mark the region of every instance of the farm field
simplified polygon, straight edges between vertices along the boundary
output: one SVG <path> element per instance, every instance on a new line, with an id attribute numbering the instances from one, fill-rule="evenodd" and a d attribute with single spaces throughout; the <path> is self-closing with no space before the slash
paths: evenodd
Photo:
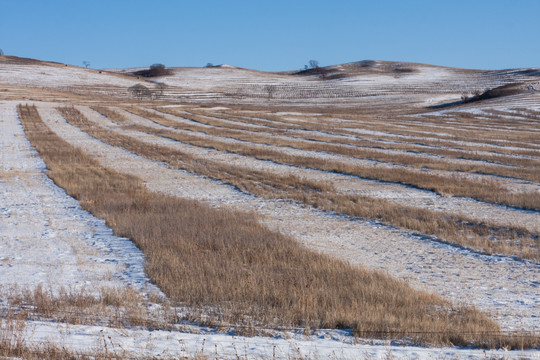
<path id="1" fill-rule="evenodd" d="M 269 73 L 227 66 L 205 68 L 171 68 L 169 75 L 150 78 L 130 74 L 137 69 L 96 70 L 0 55 L 0 277 L 1 297 L 0 356 L 58 356 L 63 353 L 109 357 L 308 358 L 536 358 L 540 356 L 540 70 L 532 69 L 489 71 L 457 69 L 421 64 L 365 61 L 297 72 Z M 128 89 L 142 84 L 147 90 L 136 94 Z"/>

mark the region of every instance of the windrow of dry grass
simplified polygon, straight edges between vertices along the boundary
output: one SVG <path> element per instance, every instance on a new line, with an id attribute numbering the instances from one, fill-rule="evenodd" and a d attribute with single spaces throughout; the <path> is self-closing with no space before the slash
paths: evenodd
<path id="1" fill-rule="evenodd" d="M 380 131 L 398 135 L 422 138 L 427 137 L 433 137 L 446 138 L 455 141 L 459 141 L 486 144 L 522 147 L 534 149 L 539 149 L 537 144 L 538 136 L 529 130 L 535 130 L 536 121 L 521 122 L 519 127 L 514 126 L 510 128 L 497 128 L 497 122 L 507 122 L 509 119 L 496 115 L 487 116 L 495 126 L 491 126 L 487 123 L 481 124 L 474 120 L 480 115 L 464 112 L 450 114 L 454 117 L 436 116 L 429 114 L 423 115 L 419 118 L 411 117 L 383 117 L 383 114 L 379 114 L 373 118 L 363 115 L 359 116 L 352 112 L 347 114 L 340 114 L 339 120 L 349 120 L 344 127 L 348 129 L 364 129 Z M 314 122 L 310 117 L 298 117 L 298 120 Z M 477 123 L 476 127 L 461 126 L 468 123 Z M 475 133 L 476 136 L 471 136 L 471 131 Z M 323 117 L 323 121 L 331 118 Z M 315 121 L 320 122 L 321 118 Z"/>
<path id="2" fill-rule="evenodd" d="M 493 162 L 494 159 L 501 160 L 508 160 L 515 166 L 511 167 L 501 164 L 475 163 L 462 163 L 449 161 L 445 158 L 429 157 L 419 153 L 413 154 L 409 152 L 395 153 L 373 148 L 351 146 L 347 144 L 337 144 L 332 141 L 319 141 L 312 137 L 308 140 L 297 137 L 281 137 L 271 136 L 278 134 L 258 131 L 233 129 L 222 125 L 216 127 L 216 121 L 205 120 L 198 116 L 192 116 L 188 119 L 212 126 L 200 126 L 196 124 L 175 122 L 165 118 L 156 119 L 156 114 L 145 111 L 145 117 L 154 116 L 150 119 L 162 125 L 179 129 L 205 133 L 213 136 L 226 137 L 245 141 L 256 144 L 268 144 L 281 147 L 289 147 L 302 150 L 324 152 L 356 158 L 406 166 L 419 169 L 427 169 L 485 174 L 498 176 L 519 178 L 532 181 L 540 182 L 540 162 L 531 159 L 515 158 L 490 157 Z M 134 112 L 141 112 L 141 110 L 130 110 Z"/>
<path id="3" fill-rule="evenodd" d="M 307 181 L 293 176 L 277 176 L 268 172 L 249 172 L 244 168 L 196 157 L 190 154 L 168 147 L 151 144 L 132 137 L 113 132 L 89 121 L 75 107 L 64 107 L 58 109 L 67 121 L 94 137 L 113 146 L 119 147 L 152 160 L 166 163 L 172 167 L 192 172 L 222 181 L 248 193 L 268 198 L 283 198 L 303 203 L 314 207 L 355 217 L 380 220 L 387 224 L 405 228 L 425 234 L 434 235 L 446 241 L 490 253 L 501 253 L 536 260 L 540 259 L 540 246 L 537 234 L 532 234 L 521 228 L 499 228 L 494 225 L 479 223 L 465 217 L 451 216 L 445 213 L 399 205 L 386 200 L 357 195 L 351 195 L 336 193 L 331 185 L 320 182 Z"/>
<path id="4" fill-rule="evenodd" d="M 355 122 L 355 129 L 362 131 L 358 132 L 350 131 L 349 123 L 338 122 L 330 123 L 324 119 L 317 119 L 316 127 L 324 123 L 327 128 L 326 133 L 336 132 L 345 135 L 349 134 L 346 143 L 368 146 L 378 148 L 399 150 L 436 155 L 457 159 L 464 159 L 497 163 L 506 165 L 525 166 L 539 166 L 538 154 L 540 156 L 540 148 L 525 149 L 520 147 L 523 141 L 510 146 L 507 142 L 503 141 L 492 144 L 488 141 L 477 142 L 479 138 L 489 131 L 489 124 L 482 126 L 465 126 L 461 120 L 455 120 L 454 126 L 465 129 L 469 137 L 462 141 L 454 139 L 451 134 L 446 134 L 447 128 L 446 124 L 435 123 L 428 127 L 429 119 L 422 117 L 413 121 L 400 119 L 394 120 L 380 116 L 374 118 Z M 417 136 L 411 136 L 403 133 L 403 128 L 416 127 L 420 124 L 424 130 Z M 394 123 L 396 127 L 389 129 L 381 128 L 381 124 Z M 524 138 L 529 135 L 526 130 L 520 130 L 520 137 Z M 515 157 L 516 155 L 537 157 L 536 159 Z M 515 130 L 516 123 L 513 128 L 505 130 L 510 131 Z M 366 129 L 369 133 L 361 133 Z M 376 132 L 370 135 L 369 131 Z"/>
<path id="5" fill-rule="evenodd" d="M 496 145 L 508 144 L 511 146 L 521 146 L 524 142 L 525 147 L 538 148 L 533 142 L 537 136 L 529 131 L 534 129 L 534 122 L 528 123 L 521 121 L 518 124 L 514 119 L 514 127 L 504 126 L 498 126 L 498 122 L 507 123 L 507 119 L 493 114 L 486 115 L 491 121 L 491 126 L 487 123 L 483 123 L 475 121 L 469 121 L 480 115 L 463 112 L 457 112 L 447 116 L 431 115 L 424 115 L 417 118 L 413 117 L 390 119 L 381 124 L 377 124 L 374 122 L 364 121 L 353 125 L 353 128 L 361 128 L 365 127 L 395 134 L 399 134 L 403 136 L 419 137 L 434 136 L 460 141 L 487 144 L 498 144 Z M 471 132 L 476 133 L 478 137 L 470 137 Z"/>
<path id="6" fill-rule="evenodd" d="M 514 111 L 503 111 L 490 108 L 480 108 L 481 112 L 473 110 L 461 109 L 457 109 L 451 112 L 449 111 L 443 114 L 426 114 L 422 115 L 418 118 L 413 118 L 413 123 L 426 119 L 428 125 L 436 126 L 439 125 L 451 128 L 464 129 L 473 129 L 486 128 L 489 130 L 498 132 L 499 134 L 503 131 L 518 135 L 526 135 L 527 132 L 534 131 L 540 119 L 530 114 L 524 114 Z"/>
<path id="7" fill-rule="evenodd" d="M 355 164 L 344 161 L 332 161 L 322 158 L 289 154 L 285 151 L 275 150 L 264 147 L 251 145 L 251 143 L 271 144 L 279 146 L 291 146 L 305 150 L 310 150 L 335 152 L 343 155 L 354 156 L 354 149 L 328 144 L 320 144 L 291 141 L 253 134 L 245 135 L 232 135 L 236 130 L 207 129 L 178 123 L 142 109 L 130 108 L 132 112 L 164 126 L 182 130 L 201 131 L 210 135 L 219 136 L 236 136 L 247 143 L 234 143 L 198 136 L 194 133 L 174 132 L 156 129 L 148 126 L 132 125 L 130 128 L 194 145 L 248 156 L 263 160 L 270 160 L 278 163 L 357 176 L 364 178 L 404 184 L 437 192 L 438 194 L 468 197 L 487 202 L 512 206 L 527 209 L 540 210 L 540 193 L 514 193 L 495 181 L 489 180 L 473 180 L 457 173 L 451 176 L 439 175 L 424 171 L 406 168 L 392 167 L 383 167 Z M 372 158 L 423 167 L 430 160 L 420 159 L 410 156 L 370 152 L 375 154 Z M 430 164 L 451 171 L 456 169 L 459 165 L 442 162 L 431 161 Z M 502 167 L 496 170 L 509 176 L 520 173 L 519 169 L 514 170 Z M 522 176 L 536 178 L 539 172 L 522 169 Z M 476 170 L 481 169 L 489 174 L 490 166 L 479 166 Z"/>
<path id="8" fill-rule="evenodd" d="M 519 146 L 524 144 L 528 147 L 539 149 L 540 147 L 538 143 L 539 135 L 536 131 L 538 124 L 538 120 L 534 119 L 509 119 L 505 116 L 514 116 L 510 113 L 490 109 L 487 116 L 486 122 L 482 123 L 476 121 L 478 114 L 463 112 L 451 113 L 459 125 L 460 124 L 471 123 L 475 125 L 477 132 L 480 136 L 477 140 L 489 143 L 494 141 L 500 143 L 508 143 L 512 146 Z M 463 129 L 457 128 L 454 132 L 458 138 L 467 138 L 467 132 L 474 128 L 473 126 Z"/>
<path id="9" fill-rule="evenodd" d="M 243 112 L 241 109 L 213 112 L 206 116 L 217 117 L 228 120 L 233 120 L 240 123 L 249 123 L 272 127 L 285 131 L 296 130 L 317 131 L 336 135 L 349 136 L 370 141 L 374 138 L 372 134 L 364 134 L 355 130 L 379 131 L 375 138 L 387 142 L 383 145 L 387 147 L 394 142 L 403 143 L 411 146 L 418 145 L 437 148 L 441 147 L 450 148 L 458 148 L 473 153 L 477 151 L 488 151 L 498 154 L 515 154 L 529 156 L 538 156 L 538 147 L 525 145 L 521 142 L 512 144 L 507 142 L 499 143 L 492 143 L 488 141 L 481 141 L 476 138 L 481 135 L 483 129 L 478 129 L 473 132 L 469 131 L 467 138 L 461 140 L 453 137 L 436 136 L 441 132 L 436 129 L 436 133 L 425 131 L 415 136 L 404 134 L 404 128 L 401 120 L 394 120 L 396 127 L 388 129 L 383 126 L 388 122 L 393 122 L 386 115 L 373 115 L 366 116 L 352 115 L 348 113 L 327 114 L 323 117 L 298 116 L 294 117 L 277 115 L 264 108 Z M 201 113 L 201 110 L 194 111 L 180 110 L 173 108 L 159 108 L 159 111 L 188 118 Z M 340 121 L 331 121 L 335 116 Z M 419 122 L 427 121 L 422 117 Z M 500 145 L 513 147 L 507 148 Z"/>
<path id="10" fill-rule="evenodd" d="M 101 114 L 101 115 L 118 124 L 124 124 L 128 123 L 128 120 L 121 114 L 105 106 L 92 106 L 91 108 L 95 111 Z"/>
<path id="11" fill-rule="evenodd" d="M 356 335 L 383 338 L 405 337 L 419 343 L 489 346 L 528 347 L 538 346 L 538 338 L 511 337 L 502 335 L 498 326 L 473 308 L 453 308 L 440 298 L 415 290 L 380 273 L 363 270 L 334 259 L 308 251 L 290 238 L 271 231 L 260 225 L 253 215 L 208 207 L 195 202 L 149 192 L 139 179 L 103 167 L 53 133 L 42 121 L 35 107 L 19 105 L 18 110 L 26 135 L 45 162 L 49 170 L 48 175 L 93 214 L 104 219 L 117 235 L 131 238 L 145 254 L 147 274 L 171 299 L 215 315 L 220 320 L 241 324 L 285 325 L 332 328 L 353 328 Z"/>
<path id="12" fill-rule="evenodd" d="M 84 324 L 113 326 L 119 328 L 142 324 L 140 314 L 144 313 L 145 325 L 156 323 L 154 319 L 147 316 L 147 309 L 139 308 L 140 295 L 133 291 L 116 289 L 102 289 L 100 296 L 94 296 L 84 290 L 76 291 L 63 289 L 59 294 L 55 295 L 39 286 L 32 291 L 26 289 L 0 288 L 6 302 L 2 304 L 0 311 L 0 358 L 12 359 L 12 358 L 33 360 L 46 359 L 125 359 L 134 357 L 126 352 L 109 349 L 112 344 L 108 344 L 105 338 L 96 340 L 99 349 L 88 349 L 84 351 L 78 351 L 70 349 L 73 344 L 66 344 L 65 340 L 60 339 L 47 341 L 37 341 L 32 339 L 33 330 L 28 321 L 37 320 L 52 321 L 64 324 Z M 133 308 L 137 308 L 137 314 L 133 313 Z"/>
<path id="13" fill-rule="evenodd" d="M 485 148 L 476 148 L 467 150 L 461 149 L 429 146 L 413 143 L 404 143 L 400 141 L 381 141 L 371 138 L 362 138 L 358 133 L 354 138 L 350 136 L 346 137 L 335 134 L 331 134 L 327 131 L 323 132 L 310 131 L 308 135 L 305 130 L 300 131 L 285 124 L 278 126 L 274 123 L 265 122 L 257 127 L 252 127 L 253 122 L 260 122 L 260 120 L 250 118 L 246 119 L 238 117 L 234 120 L 228 119 L 211 114 L 189 111 L 180 111 L 169 108 L 156 108 L 157 111 L 182 118 L 195 124 L 207 125 L 217 128 L 232 129 L 241 131 L 283 136 L 319 143 L 319 146 L 328 144 L 355 147 L 364 155 L 364 151 L 370 152 L 374 150 L 383 151 L 404 151 L 416 157 L 418 163 L 423 160 L 417 156 L 427 155 L 441 156 L 450 159 L 458 159 L 487 162 L 496 165 L 501 165 L 537 168 L 534 176 L 538 177 L 540 160 L 531 158 L 515 157 L 515 154 L 487 153 Z M 483 169 L 475 170 L 468 167 L 461 171 L 478 171 L 482 173 Z M 514 169 L 517 173 L 513 173 L 512 177 L 518 177 L 520 169 Z M 535 154 L 540 156 L 540 151 Z M 495 151 L 498 149 L 490 149 Z M 441 169 L 449 169 L 445 167 Z"/>
<path id="14" fill-rule="evenodd" d="M 292 113 L 273 112 L 276 110 L 263 108 L 255 111 L 240 109 L 233 110 L 227 109 L 216 111 L 208 111 L 202 108 L 164 108 L 163 111 L 184 112 L 214 116 L 219 116 L 226 119 L 240 117 L 254 118 L 260 122 L 271 120 L 271 124 L 284 125 L 291 127 L 314 126 L 332 126 L 339 129 L 348 130 L 377 130 L 388 134 L 415 137 L 424 137 L 435 136 L 458 140 L 467 139 L 467 134 L 471 131 L 478 132 L 481 137 L 477 139 L 472 139 L 468 141 L 487 143 L 491 141 L 500 142 L 516 141 L 520 142 L 532 140 L 537 137 L 534 133 L 539 120 L 529 115 L 516 118 L 513 113 L 486 110 L 483 114 L 476 114 L 465 111 L 448 112 L 444 114 L 423 114 L 416 112 L 410 115 L 402 116 L 389 116 L 382 112 L 377 112 L 368 115 L 359 114 L 355 111 L 334 113 L 313 109 L 314 114 L 308 110 L 306 114 L 294 109 Z M 512 115 L 512 119 L 505 117 Z"/>

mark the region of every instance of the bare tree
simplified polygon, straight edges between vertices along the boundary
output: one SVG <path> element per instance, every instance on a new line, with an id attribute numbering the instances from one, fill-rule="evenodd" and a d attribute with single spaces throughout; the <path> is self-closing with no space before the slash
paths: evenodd
<path id="1" fill-rule="evenodd" d="M 276 86 L 271 84 L 268 84 L 264 86 L 264 90 L 266 91 L 268 100 L 273 98 L 275 93 L 276 93 Z"/>
<path id="2" fill-rule="evenodd" d="M 160 82 L 159 81 L 156 85 L 157 89 L 157 94 L 160 98 L 161 97 L 164 95 L 164 91 L 167 89 L 168 85 L 164 83 Z"/>
<path id="3" fill-rule="evenodd" d="M 311 69 L 315 69 L 319 68 L 319 62 L 316 60 L 309 60 L 308 64 Z"/>
<path id="4" fill-rule="evenodd" d="M 305 71 L 311 69 L 310 74 L 318 74 L 321 80 L 325 80 L 327 79 L 329 74 L 329 70 L 325 68 L 321 68 L 318 61 L 311 59 L 313 60 L 309 60 L 308 65 L 305 65 Z"/>
<path id="5" fill-rule="evenodd" d="M 154 64 L 152 65 L 151 65 L 147 76 L 152 77 L 168 75 L 170 74 L 170 70 L 166 69 L 166 67 L 162 64 Z"/>
<path id="6" fill-rule="evenodd" d="M 4 53 L 2 49 L 0 49 L 0 55 L 4 55 Z"/>
<path id="7" fill-rule="evenodd" d="M 141 100 L 146 97 L 151 98 L 152 96 L 152 91 L 145 86 L 141 84 L 137 84 L 128 88 L 128 92 L 133 96 Z"/>
<path id="8" fill-rule="evenodd" d="M 83 64 L 87 69 L 90 65 L 90 62 L 85 60 L 84 62 L 83 60 Z"/>
<path id="9" fill-rule="evenodd" d="M 173 74 L 171 70 L 166 68 L 164 64 L 162 64 L 157 63 L 150 66 L 149 69 L 140 70 L 133 73 L 133 75 L 147 77 L 155 77 L 168 75 Z"/>

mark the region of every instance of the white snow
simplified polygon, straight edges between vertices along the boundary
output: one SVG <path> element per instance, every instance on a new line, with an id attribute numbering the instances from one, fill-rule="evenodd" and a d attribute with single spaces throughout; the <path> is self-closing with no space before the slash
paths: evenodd
<path id="1" fill-rule="evenodd" d="M 218 111 L 223 110 L 227 110 L 230 108 L 220 106 L 216 106 L 216 107 L 205 108 L 205 110 L 209 110 Z"/>
<path id="2" fill-rule="evenodd" d="M 131 286 L 137 289 L 158 290 L 149 281 L 144 273 L 144 257 L 140 250 L 128 239 L 114 236 L 103 220 L 96 218 L 80 208 L 79 202 L 67 195 L 64 190 L 56 186 L 44 173 L 45 165 L 26 139 L 21 124 L 18 122 L 15 105 L 0 105 L 0 147 L 2 159 L 0 170 L 0 286 L 9 286 L 14 284 L 24 288 L 31 288 L 41 284 L 47 289 L 72 288 L 85 288 L 96 289 L 105 286 L 123 287 Z"/>
<path id="3" fill-rule="evenodd" d="M 143 358 L 152 356 L 161 358 L 174 357 L 190 357 L 196 355 L 205 355 L 210 358 L 225 359 L 345 359 L 426 359 L 509 359 L 539 359 L 540 352 L 534 350 L 520 351 L 466 349 L 457 347 L 427 348 L 412 346 L 399 346 L 387 341 L 369 341 L 358 339 L 358 343 L 345 331 L 317 331 L 315 335 L 307 336 L 300 333 L 287 332 L 275 337 L 246 337 L 201 330 L 198 334 L 173 331 L 149 331 L 137 329 L 118 329 L 90 326 L 54 324 L 43 322 L 31 322 L 26 330 L 28 344 L 41 344 L 49 340 L 61 346 L 81 351 L 104 350 L 106 346 L 109 354 L 125 354 Z"/>
<path id="4" fill-rule="evenodd" d="M 123 87 L 127 88 L 141 81 L 136 79 L 113 74 L 101 73 L 94 70 L 78 68 L 70 66 L 63 67 L 59 65 L 55 66 L 31 65 L 12 65 L 6 66 L 0 63 L 0 83 L 15 85 L 59 88 L 75 86 L 80 86 L 84 87 L 93 86 L 105 86 Z"/>

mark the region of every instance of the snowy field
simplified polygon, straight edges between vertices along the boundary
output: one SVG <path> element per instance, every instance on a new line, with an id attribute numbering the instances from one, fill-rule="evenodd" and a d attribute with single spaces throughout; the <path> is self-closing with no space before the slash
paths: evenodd
<path id="1" fill-rule="evenodd" d="M 367 221 L 355 221 L 282 201 L 272 201 L 247 196 L 228 186 L 191 174 L 165 168 L 160 164 L 132 154 L 119 148 L 106 145 L 70 125 L 51 107 L 45 106 L 41 113 L 43 118 L 60 136 L 101 161 L 104 166 L 114 164 L 114 169 L 142 178 L 150 189 L 171 195 L 180 194 L 184 197 L 207 202 L 215 206 L 225 206 L 263 214 L 263 223 L 291 235 L 313 248 L 360 265 L 365 265 L 395 274 L 416 284 L 418 288 L 437 292 L 459 303 L 465 300 L 462 294 L 467 293 L 467 302 L 493 313 L 506 330 L 537 329 L 540 305 L 538 274 L 540 267 L 537 263 L 498 256 L 487 256 L 446 244 L 429 242 L 425 238 Z M 461 203 L 464 212 L 474 212 L 507 218 L 523 219 L 531 226 L 538 224 L 539 214 L 487 206 L 470 201 Z M 411 201 L 422 201 L 423 194 L 403 186 L 398 190 L 408 193 L 401 196 Z M 153 137 L 135 132 L 134 138 L 145 141 L 151 141 Z M 103 117 L 85 110 L 91 120 L 104 121 Z M 169 146 L 183 146 L 169 140 Z M 456 209 L 459 205 L 454 203 L 447 206 Z M 447 198 L 438 197 L 442 203 Z M 113 126 L 108 131 L 115 131 Z M 153 139 L 156 142 L 165 140 Z"/>
<path id="2" fill-rule="evenodd" d="M 475 154 L 490 156 L 498 149 L 516 161 L 540 159 L 540 146 L 532 140 L 519 145 L 502 141 L 485 144 L 456 138 L 455 111 L 491 122 L 494 110 L 502 121 L 530 127 L 533 140 L 535 135 L 533 115 L 540 110 L 540 93 L 533 91 L 451 109 L 420 111 L 422 105 L 458 100 L 464 87 L 473 92 L 479 83 L 484 89 L 516 81 L 530 81 L 538 78 L 515 71 L 471 74 L 453 69 L 417 65 L 415 72 L 397 75 L 381 62 L 369 72 L 322 82 L 317 78 L 264 73 L 231 67 L 203 69 L 174 69 L 174 75 L 154 80 L 168 85 L 160 106 L 135 104 L 157 114 L 159 109 L 186 109 L 173 101 L 188 100 L 188 110 L 217 124 L 196 123 L 186 112 L 183 116 L 166 113 L 164 117 L 181 125 L 198 126 L 197 131 L 172 129 L 130 112 L 121 103 L 129 96 L 125 89 L 141 81 L 152 87 L 152 82 L 127 76 L 59 65 L 0 62 L 0 107 L 0 288 L 5 290 L 15 287 L 31 289 L 41 286 L 54 293 L 63 288 L 96 291 L 103 287 L 132 288 L 144 296 L 163 293 L 144 275 L 144 254 L 128 239 L 115 236 L 104 221 L 91 215 L 48 178 L 45 165 L 26 138 L 15 107 L 21 103 L 35 104 L 42 118 L 52 131 L 102 164 L 123 173 L 138 176 L 151 191 L 197 200 L 218 207 L 256 213 L 262 224 L 295 238 L 306 247 L 372 269 L 380 270 L 417 288 L 434 293 L 459 305 L 475 306 L 500 324 L 503 331 L 540 331 L 540 263 L 502 254 L 488 255 L 465 247 L 452 245 L 409 230 L 323 211 L 281 199 L 269 199 L 246 194 L 225 183 L 196 174 L 178 170 L 98 140 L 66 121 L 55 108 L 65 105 L 70 93 L 47 93 L 70 90 L 79 97 L 87 90 L 89 98 L 69 100 L 94 124 L 111 133 L 121 133 L 149 144 L 180 150 L 195 156 L 244 169 L 295 175 L 332 184 L 337 192 L 386 199 L 396 204 L 466 216 L 477 222 L 490 221 L 502 227 L 518 225 L 537 235 L 540 231 L 540 213 L 536 210 L 525 210 L 463 197 L 443 196 L 434 192 L 402 184 L 361 178 L 331 171 L 290 165 L 172 140 L 112 122 L 90 107 L 102 102 L 124 116 L 129 124 L 231 145 L 243 145 L 247 141 L 230 135 L 213 135 L 225 128 L 238 128 L 244 137 L 272 130 L 274 125 L 291 125 L 291 130 L 266 136 L 273 141 L 297 141 L 307 145 L 319 138 L 357 140 L 372 137 L 387 145 L 442 140 L 433 148 L 467 152 L 461 148 L 487 146 Z M 540 359 L 540 350 L 511 351 L 406 346 L 397 341 L 355 339 L 347 330 L 315 330 L 311 336 L 298 331 L 268 330 L 269 336 L 246 337 L 186 323 L 169 330 L 70 324 L 33 320 L 26 322 L 23 331 L 26 345 L 52 344 L 87 353 L 100 348 L 125 357 L 183 358 L 206 354 L 207 358 L 411 359 Z M 381 106 L 391 100 L 410 109 L 401 119 L 449 119 L 436 133 L 419 131 L 377 130 L 367 121 L 364 128 L 345 118 L 325 116 L 301 105 L 315 102 L 328 103 Z M 252 149 L 280 152 L 288 156 L 304 156 L 347 165 L 407 169 L 410 165 L 362 159 L 315 150 L 252 142 Z M 230 115 L 238 104 L 277 103 L 280 99 L 301 109 L 272 112 L 273 120 L 261 119 L 263 112 L 239 112 L 251 122 L 244 126 L 239 117 Z M 494 181 L 517 193 L 540 191 L 540 184 L 535 180 L 467 173 L 468 178 Z M 310 129 L 312 123 L 340 124 L 342 133 Z M 458 165 L 482 165 L 482 161 L 450 156 L 447 163 Z M 422 152 L 413 153 L 419 159 L 447 159 L 432 155 L 427 145 Z M 375 150 L 380 154 L 411 155 L 407 150 Z M 349 65 L 330 69 L 337 74 L 349 69 Z M 437 170 L 441 176 L 455 176 L 450 170 Z M 276 92 L 268 93 L 268 85 L 277 87 Z M 100 98 L 104 94 L 122 99 Z M 419 114 L 410 114 L 411 105 Z M 192 102 L 204 105 L 198 110 Z M 348 145 L 353 151 L 360 145 Z M 407 104 L 409 91 L 413 100 Z"/>
<path id="3" fill-rule="evenodd" d="M 196 333 L 168 331 L 149 331 L 133 329 L 118 329 L 95 326 L 65 325 L 40 322 L 30 322 L 27 328 L 29 343 L 41 343 L 48 341 L 83 352 L 92 349 L 108 346 L 109 353 L 127 356 L 169 358 L 186 358 L 198 355 L 221 359 L 343 359 L 349 360 L 384 359 L 406 360 L 411 359 L 425 360 L 438 359 L 540 359 L 540 354 L 534 350 L 517 351 L 461 349 L 457 348 L 428 348 L 396 345 L 389 341 L 376 341 L 355 339 L 345 332 L 317 330 L 316 335 L 308 336 L 298 333 L 287 332 L 270 337 L 250 337 L 236 336 L 199 329 Z"/>
<path id="4" fill-rule="evenodd" d="M 104 286 L 131 286 L 141 290 L 157 290 L 149 282 L 144 273 L 143 264 L 144 260 L 143 255 L 129 239 L 115 237 L 102 220 L 94 217 L 80 208 L 79 204 L 51 181 L 44 172 L 46 168 L 26 139 L 21 125 L 18 121 L 15 108 L 11 105 L 0 107 L 2 163 L 0 181 L 1 186 L 0 201 L 1 227 L 0 239 L 1 269 L 0 286 L 7 287 L 15 285 L 24 288 L 32 288 L 41 283 L 54 290 L 63 287 L 77 289 L 84 287 L 92 289 Z"/>

